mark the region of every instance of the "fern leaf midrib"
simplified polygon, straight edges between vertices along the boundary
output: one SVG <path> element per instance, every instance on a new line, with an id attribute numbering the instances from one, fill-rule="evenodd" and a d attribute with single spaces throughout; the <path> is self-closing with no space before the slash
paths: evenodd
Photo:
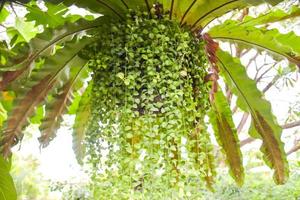
<path id="1" fill-rule="evenodd" d="M 180 24 L 181 26 L 183 22 L 188 13 L 195 4 L 197 1 L 198 0 L 194 0 L 187 9 L 183 15 L 180 22 Z"/>
<path id="2" fill-rule="evenodd" d="M 258 125 L 261 130 L 264 130 L 264 129 L 260 123 L 257 114 L 256 116 L 256 111 L 254 110 L 253 109 L 247 98 L 245 96 L 243 92 L 239 87 L 235 80 L 232 76 L 230 72 L 227 69 L 223 62 L 217 57 L 218 60 L 226 71 L 227 73 L 230 77 L 234 84 L 238 90 L 239 92 L 242 96 L 249 108 L 252 116 L 256 121 Z M 276 172 L 280 173 L 280 172 L 284 171 L 284 166 L 282 165 L 281 164 L 283 162 L 283 158 L 282 158 L 281 154 L 279 154 L 281 158 L 279 163 L 275 161 L 274 161 L 273 165 Z M 272 147 L 273 145 L 269 143 L 269 140 L 264 140 L 264 143 L 267 144 L 268 151 L 270 151 L 273 156 L 271 157 L 275 158 L 276 153 L 274 152 Z M 277 165 L 280 163 L 281 167 Z M 274 141 L 277 143 L 278 143 L 276 140 Z M 276 146 L 279 147 L 279 145 Z M 265 131 L 261 131 L 263 132 Z M 263 138 L 263 135 L 262 136 Z"/>
<path id="3" fill-rule="evenodd" d="M 150 15 L 151 14 L 151 10 L 148 0 L 144 0 L 144 1 L 146 5 L 147 11 L 148 9 L 148 14 Z"/>
<path id="4" fill-rule="evenodd" d="M 101 4 L 105 6 L 118 16 L 120 19 L 123 19 L 122 15 L 115 10 L 112 6 L 105 2 L 101 0 L 95 0 L 100 4 Z"/>
<path id="5" fill-rule="evenodd" d="M 174 6 L 175 0 L 172 0 L 171 4 L 170 9 L 169 19 L 171 20 L 172 18 Z"/>
<path id="6" fill-rule="evenodd" d="M 233 145 L 231 145 L 228 143 L 226 141 L 227 138 L 223 138 L 223 137 L 221 138 L 225 140 L 223 141 L 222 142 L 225 148 L 224 149 L 225 153 L 226 151 L 226 156 L 230 164 L 231 162 L 235 163 L 231 166 L 233 167 L 234 166 L 240 166 L 241 164 L 240 159 L 237 160 L 238 156 L 234 157 L 227 156 L 227 153 L 229 152 L 233 152 L 237 150 L 233 148 Z M 223 117 L 218 113 L 216 113 L 216 118 L 217 116 L 218 120 L 217 122 L 219 126 L 222 130 L 220 131 L 225 132 L 226 132 L 226 128 L 222 125 L 224 121 Z M 234 171 L 237 169 L 234 169 L 236 168 L 232 169 Z M 222 135 L 222 134 L 223 133 L 219 134 Z M 230 128 L 229 126 L 228 128 Z M 237 175 L 236 173 L 235 175 Z M 230 149 L 232 150 L 229 150 Z M 227 151 L 228 149 L 228 152 Z"/>
<path id="7" fill-rule="evenodd" d="M 213 39 L 218 39 L 222 40 L 222 39 L 226 40 L 230 40 L 234 41 L 241 42 L 264 49 L 265 49 L 271 52 L 276 53 L 276 54 L 288 59 L 289 60 L 294 63 L 298 65 L 300 65 L 300 60 L 298 60 L 288 55 L 288 54 L 286 55 L 277 51 L 271 49 L 265 46 L 260 45 L 256 43 L 245 40 L 238 38 L 233 38 L 221 36 L 214 37 L 212 36 Z"/>
<path id="8" fill-rule="evenodd" d="M 283 17 L 278 20 L 276 20 L 276 22 L 282 21 L 288 19 L 296 17 L 299 17 L 300 16 L 300 12 L 296 13 L 298 12 L 291 14 L 293 15 L 288 15 Z M 243 21 L 238 24 L 239 26 L 244 25 L 246 25 L 256 20 L 257 18 L 252 18 L 252 19 L 245 21 Z M 272 12 L 276 12 L 278 10 L 271 10 L 271 11 L 258 16 L 258 18 L 263 18 L 264 17 L 270 15 L 268 14 L 272 14 Z M 274 21 L 270 22 L 273 23 Z"/>
<path id="9" fill-rule="evenodd" d="M 227 2 L 211 10 L 198 18 L 191 27 L 191 29 L 194 29 L 200 21 L 212 13 L 222 8 L 223 7 L 239 1 L 241 0 L 233 0 L 229 2 Z"/>
<path id="10" fill-rule="evenodd" d="M 127 9 L 129 9 L 129 7 L 125 1 L 126 0 L 121 0 L 121 1 L 124 5 L 126 8 Z"/>
<path id="11" fill-rule="evenodd" d="M 52 78 L 49 77 L 51 77 L 51 75 L 47 75 L 45 78 L 50 78 L 50 79 L 47 84 L 47 87 L 44 87 L 44 88 L 36 97 L 34 101 L 35 103 L 30 104 L 26 109 L 23 115 L 21 115 L 21 119 L 19 121 L 12 129 L 8 131 L 15 134 L 11 135 L 7 142 L 8 146 L 11 146 L 16 135 L 19 135 L 18 130 L 18 129 L 23 129 L 18 126 L 23 125 L 21 126 L 25 125 L 23 123 L 27 118 L 30 113 L 30 111 L 37 105 L 35 104 L 41 103 L 36 101 L 43 101 L 41 100 L 46 92 L 47 94 L 47 89 L 50 90 L 52 89 L 48 87 L 48 86 L 55 83 L 57 77 L 62 71 L 65 67 L 76 55 L 75 53 L 75 55 L 70 58 L 72 59 L 67 60 L 63 67 L 62 67 L 56 72 Z M 29 93 L 31 91 L 30 89 Z M 7 121 L 10 122 L 10 121 L 11 120 Z"/>
<path id="12" fill-rule="evenodd" d="M 62 94 L 64 94 L 63 97 L 63 102 L 60 107 L 57 113 L 57 117 L 62 114 L 62 113 L 65 108 L 64 106 L 68 100 L 68 96 L 70 95 L 70 91 L 71 91 L 74 85 L 78 79 L 80 74 L 83 70 L 84 68 L 85 70 L 86 65 L 85 65 L 81 67 L 80 68 L 73 79 L 72 80 L 68 86 L 66 91 Z M 52 132 L 48 132 L 49 133 L 47 134 L 43 134 L 41 135 L 47 138 L 49 138 L 49 135 L 48 134 L 52 134 Z M 49 127 L 46 129 L 52 130 L 55 125 L 55 121 L 54 123 L 52 123 L 51 127 Z M 44 131 L 46 132 L 48 131 Z"/>

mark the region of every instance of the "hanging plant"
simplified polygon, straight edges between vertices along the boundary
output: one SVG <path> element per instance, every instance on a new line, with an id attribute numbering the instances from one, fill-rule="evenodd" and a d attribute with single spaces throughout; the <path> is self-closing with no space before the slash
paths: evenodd
<path id="1" fill-rule="evenodd" d="M 61 123 L 63 113 L 76 114 L 73 138 L 74 149 L 79 163 L 90 163 L 96 168 L 93 179 L 103 181 L 104 189 L 108 180 L 112 195 L 120 193 L 120 198 L 129 198 L 131 194 L 140 191 L 160 190 L 163 184 L 168 188 L 176 188 L 178 193 L 189 186 L 197 185 L 200 176 L 211 190 L 215 173 L 213 149 L 207 129 L 208 123 L 205 119 L 207 115 L 229 167 L 229 173 L 240 186 L 244 179 L 244 171 L 239 143 L 229 104 L 219 83 L 224 81 L 229 92 L 237 97 L 237 107 L 251 115 L 250 135 L 263 141 L 261 149 L 268 166 L 274 170 L 274 181 L 282 185 L 287 179 L 289 170 L 283 145 L 280 139 L 282 131 L 271 111 L 271 107 L 257 88 L 255 81 L 249 78 L 238 58 L 234 58 L 220 48 L 218 41 L 225 41 L 237 44 L 241 49 L 255 47 L 258 51 L 265 50 L 277 59 L 285 58 L 293 65 L 300 67 L 299 37 L 293 33 L 283 34 L 274 29 L 270 30 L 261 25 L 296 17 L 299 12 L 299 6 L 292 7 L 291 12 L 272 10 L 255 18 L 248 17 L 238 20 L 228 20 L 223 23 L 210 28 L 210 22 L 230 11 L 266 3 L 277 5 L 281 0 L 231 1 L 227 0 L 213 1 L 176 0 L 168 1 L 162 0 L 156 1 L 70 0 L 64 1 L 52 0 L 53 5 L 47 1 L 44 5 L 48 8 L 45 13 L 34 0 L 25 5 L 28 11 L 25 18 L 44 28 L 42 33 L 34 32 L 31 22 L 19 21 L 31 34 L 10 27 L 10 43 L 1 41 L 0 88 L 3 93 L 14 95 L 13 104 L 4 109 L 9 111 L 1 132 L 1 151 L 5 159 L 10 156 L 12 147 L 23 138 L 23 130 L 29 123 L 40 122 L 41 136 L 39 140 L 42 146 L 46 147 L 54 137 Z M 104 15 L 97 18 L 89 16 L 82 17 L 68 13 L 69 6 L 74 5 Z M 6 100 L 1 98 L 1 105 L 7 105 Z M 3 14 L 3 21 L 7 14 Z"/>
<path id="2" fill-rule="evenodd" d="M 101 156 L 101 147 L 104 139 L 111 145 L 116 145 L 120 148 L 118 152 L 111 152 L 112 156 L 110 157 L 111 165 L 118 163 L 119 170 L 123 173 L 127 170 L 131 177 L 135 175 L 137 180 L 142 175 L 135 171 L 135 166 L 143 161 L 138 159 L 142 149 L 147 156 L 142 163 L 153 167 L 141 173 L 151 174 L 151 170 L 160 168 L 159 157 L 163 158 L 166 162 L 164 169 L 174 176 L 173 182 L 178 182 L 180 176 L 184 175 L 185 162 L 181 157 L 180 148 L 184 147 L 190 150 L 189 144 L 194 143 L 194 155 L 190 155 L 200 171 L 212 171 L 212 159 L 207 160 L 205 156 L 200 156 L 200 151 L 206 154 L 211 154 L 211 145 L 205 131 L 197 131 L 195 127 L 204 126 L 204 117 L 209 109 L 209 87 L 204 79 L 208 72 L 208 62 L 205 56 L 203 39 L 195 37 L 188 29 L 181 28 L 179 23 L 171 21 L 165 13 L 154 14 L 151 18 L 148 13 L 136 13 L 132 11 L 127 15 L 127 20 L 123 23 L 113 24 L 107 33 L 99 35 L 98 43 L 93 44 L 83 51 L 83 55 L 89 59 L 88 66 L 93 72 L 92 77 L 93 83 L 91 99 L 91 118 L 87 132 L 87 152 L 97 155 L 93 159 L 93 163 L 98 163 Z M 181 138 L 188 138 L 188 144 L 182 144 Z M 209 177 L 213 174 L 201 173 L 202 177 Z M 155 178 L 148 175 L 148 179 Z M 198 146 L 202 145 L 203 150 Z"/>

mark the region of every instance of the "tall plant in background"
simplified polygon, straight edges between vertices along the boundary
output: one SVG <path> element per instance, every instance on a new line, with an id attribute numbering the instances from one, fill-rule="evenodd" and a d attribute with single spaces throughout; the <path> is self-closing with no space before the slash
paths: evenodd
<path id="1" fill-rule="evenodd" d="M 215 19 L 234 9 L 241 9 L 265 3 L 276 5 L 281 0 L 251 1 L 238 0 L 232 1 L 225 0 L 217 1 L 191 0 L 183 1 L 121 0 L 109 1 L 105 0 L 67 1 L 54 0 L 45 4 L 47 9 L 45 13 L 34 1 L 24 4 L 28 12 L 25 18 L 27 22 L 17 19 L 16 28 L 7 28 L 7 33 L 11 38 L 9 43 L 1 41 L 1 75 L 0 88 L 2 96 L 1 102 L 9 113 L 1 132 L 1 151 L 5 159 L 10 157 L 12 146 L 16 145 L 23 137 L 22 131 L 29 123 L 40 122 L 41 136 L 39 140 L 45 148 L 54 137 L 65 113 L 76 114 L 74 129 L 74 150 L 81 164 L 83 156 L 97 168 L 104 169 L 106 176 L 111 176 L 115 188 L 121 182 L 121 190 L 132 191 L 150 191 L 156 182 L 168 184 L 172 187 L 182 186 L 191 181 L 191 178 L 202 178 L 211 189 L 215 172 L 212 148 L 204 117 L 208 115 L 217 140 L 225 155 L 230 173 L 239 186 L 243 184 L 244 172 L 240 147 L 230 107 L 222 89 L 218 84 L 223 80 L 237 99 L 237 106 L 251 115 L 250 135 L 263 141 L 261 148 L 266 164 L 274 170 L 274 179 L 277 184 L 283 184 L 288 176 L 288 164 L 280 137 L 282 131 L 271 111 L 270 103 L 265 100 L 261 91 L 257 89 L 255 81 L 249 78 L 238 58 L 234 58 L 219 47 L 218 40 L 236 43 L 241 48 L 256 48 L 260 51 L 266 51 L 278 60 L 287 59 L 293 65 L 300 66 L 300 38 L 293 33 L 283 34 L 275 29 L 268 30 L 262 25 L 297 17 L 300 13 L 299 5 L 293 6 L 289 12 L 273 9 L 258 17 L 239 20 L 228 20 L 222 24 L 209 28 L 209 24 Z M 68 14 L 68 6 L 74 5 L 104 15 L 95 19 L 90 16 L 84 17 Z M 38 34 L 33 31 L 37 25 L 43 26 L 43 32 Z M 1 20 L 7 16 L 7 9 L 2 9 Z"/>

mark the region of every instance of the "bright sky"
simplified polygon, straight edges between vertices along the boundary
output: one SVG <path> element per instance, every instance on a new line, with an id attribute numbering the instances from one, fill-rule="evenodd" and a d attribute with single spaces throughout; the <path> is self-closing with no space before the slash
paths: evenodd
<path id="1" fill-rule="evenodd" d="M 40 165 L 39 169 L 45 177 L 46 179 L 50 179 L 54 181 L 58 181 L 69 180 L 72 178 L 75 182 L 77 178 L 84 178 L 84 174 L 81 168 L 77 163 L 75 156 L 72 149 L 72 131 L 71 127 L 74 120 L 74 116 L 64 116 L 65 121 L 63 126 L 59 129 L 57 133 L 57 137 L 53 140 L 47 148 L 40 149 L 40 144 L 36 138 L 39 137 L 39 131 L 36 125 L 28 127 L 25 133 L 33 136 L 32 139 L 28 140 L 22 144 L 20 152 L 18 149 L 18 144 L 15 148 L 15 152 L 19 155 L 26 157 L 29 155 L 34 155 L 40 161 Z"/>

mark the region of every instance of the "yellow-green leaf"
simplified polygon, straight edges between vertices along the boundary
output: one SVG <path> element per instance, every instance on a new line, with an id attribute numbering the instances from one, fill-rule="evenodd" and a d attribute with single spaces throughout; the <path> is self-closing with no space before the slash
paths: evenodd
<path id="1" fill-rule="evenodd" d="M 5 160 L 0 154 L 0 199 L 3 200 L 17 200 L 17 194 L 13 180 L 9 172 L 10 170 L 10 161 Z"/>
<path id="2" fill-rule="evenodd" d="M 68 78 L 70 69 L 69 65 L 76 56 L 80 50 L 90 43 L 95 40 L 91 38 L 84 38 L 79 41 L 78 42 L 76 38 L 72 41 L 65 45 L 64 49 L 58 52 L 53 56 L 49 57 L 45 62 L 44 66 L 41 70 L 36 72 L 32 75 L 31 80 L 24 86 L 26 87 L 20 89 L 14 109 L 9 113 L 9 116 L 3 131 L 2 152 L 6 158 L 10 153 L 10 148 L 17 143 L 22 139 L 22 130 L 29 122 L 28 118 L 32 116 L 35 111 L 36 107 L 40 104 L 54 87 L 59 87 L 60 84 L 65 82 Z"/>
<path id="3" fill-rule="evenodd" d="M 90 100 L 91 96 L 92 86 L 93 86 L 92 82 L 91 82 L 85 91 L 81 98 L 76 114 L 75 122 L 73 126 L 73 149 L 78 163 L 82 164 L 82 160 L 84 156 L 85 153 L 84 140 L 87 128 L 88 122 L 90 120 L 91 110 Z"/>
<path id="4" fill-rule="evenodd" d="M 258 134 L 259 138 L 261 138 L 263 142 L 261 149 L 264 154 L 266 160 L 268 165 L 274 169 L 274 179 L 277 184 L 283 184 L 287 180 L 289 172 L 288 165 L 286 157 L 286 153 L 284 152 L 283 143 L 280 138 L 282 130 L 272 113 L 271 106 L 269 102 L 265 100 L 262 93 L 257 89 L 255 81 L 250 79 L 247 75 L 245 68 L 241 65 L 240 61 L 236 58 L 231 57 L 228 53 L 219 50 L 217 51 L 218 65 L 226 81 L 231 89 L 241 102 L 242 100 L 245 106 L 246 104 L 246 111 L 251 114 L 253 126 Z"/>
<path id="5" fill-rule="evenodd" d="M 213 27 L 209 32 L 210 36 L 215 39 L 223 40 L 228 41 L 235 42 L 252 46 L 256 48 L 265 50 L 271 53 L 287 58 L 290 62 L 294 63 L 300 67 L 300 36 L 298 36 L 293 32 L 285 34 L 280 33 L 277 29 L 273 29 L 269 30 L 262 28 L 256 28 L 255 26 L 247 25 L 247 23 L 244 24 L 236 21 L 231 20 L 227 20 L 226 22 L 220 25 Z"/>
<path id="6" fill-rule="evenodd" d="M 41 136 L 39 140 L 42 146 L 43 147 L 47 147 L 49 143 L 55 136 L 56 131 L 60 126 L 62 119 L 62 115 L 66 112 L 68 107 L 71 103 L 74 97 L 74 93 L 76 90 L 75 86 L 77 82 L 82 83 L 87 76 L 85 74 L 86 69 L 86 65 L 85 65 L 87 61 L 77 57 L 70 65 L 74 71 L 76 68 L 76 72 L 65 85 L 64 85 L 59 93 L 55 95 L 51 102 L 46 105 L 46 115 L 40 127 L 41 132 Z M 81 88 L 76 88 L 79 89 Z"/>
<path id="7" fill-rule="evenodd" d="M 233 121 L 232 117 L 232 113 L 229 106 L 227 101 L 222 91 L 218 90 L 220 91 L 214 94 L 214 99 L 211 103 L 212 107 L 211 111 L 209 115 L 211 124 L 213 125 L 213 128 L 217 141 L 222 148 L 222 150 L 226 156 L 226 160 L 229 166 L 231 175 L 237 183 L 238 185 L 242 185 L 244 180 L 244 172 L 242 160 L 242 154 L 240 150 L 239 140 L 237 134 Z"/>
<path id="8" fill-rule="evenodd" d="M 264 24 L 277 22 L 285 20 L 290 19 L 296 18 L 300 16 L 300 8 L 297 6 L 292 6 L 289 12 L 284 12 L 286 11 L 280 9 L 274 10 L 272 10 L 259 16 L 255 18 L 247 16 L 244 19 L 242 23 L 244 25 L 250 26 L 254 26 Z"/>

